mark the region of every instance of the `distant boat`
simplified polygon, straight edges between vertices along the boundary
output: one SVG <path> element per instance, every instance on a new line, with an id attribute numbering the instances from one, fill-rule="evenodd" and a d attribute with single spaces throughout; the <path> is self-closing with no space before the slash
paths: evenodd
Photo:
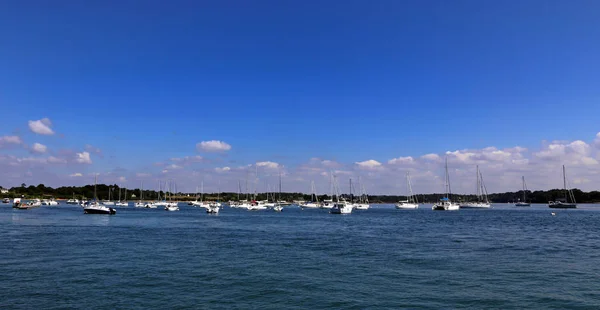
<path id="1" fill-rule="evenodd" d="M 319 208 L 320 206 L 316 192 L 315 184 L 314 181 L 311 181 L 311 201 L 309 202 L 304 201 L 298 203 L 301 208 Z"/>
<path id="2" fill-rule="evenodd" d="M 406 200 L 400 201 L 394 206 L 398 209 L 417 209 L 419 205 L 417 199 L 417 197 L 413 194 L 410 176 L 410 172 L 406 172 L 407 191 L 408 195 Z"/>
<path id="3" fill-rule="evenodd" d="M 490 209 L 491 205 L 488 200 L 487 194 L 487 190 L 483 181 L 483 178 L 478 166 L 476 166 L 477 187 L 477 201 L 473 202 L 468 202 L 460 204 L 460 208 L 486 209 Z"/>
<path id="4" fill-rule="evenodd" d="M 523 200 L 516 203 L 515 204 L 516 207 L 529 207 L 530 205 L 530 203 L 526 202 L 526 195 L 527 187 L 525 181 L 524 176 L 522 176 L 522 180 L 523 196 Z"/>
<path id="5" fill-rule="evenodd" d="M 135 207 L 139 207 L 142 208 L 146 207 L 146 205 L 143 201 L 143 181 L 141 181 L 140 192 L 140 197 L 138 201 L 138 202 L 135 203 Z"/>
<path id="6" fill-rule="evenodd" d="M 432 210 L 447 211 L 455 211 L 460 209 L 458 208 L 460 208 L 458 204 L 452 202 L 449 197 L 451 193 L 451 190 L 449 177 L 448 170 L 447 159 L 446 157 L 445 164 L 445 191 L 446 197 L 443 198 L 437 203 L 432 206 Z"/>
<path id="7" fill-rule="evenodd" d="M 75 198 L 75 193 L 73 193 L 73 195 L 72 199 L 68 199 L 66 202 L 66 204 L 70 204 L 77 205 L 81 202 L 79 200 Z"/>
<path id="8" fill-rule="evenodd" d="M 29 209 L 41 206 L 41 201 L 38 199 L 29 200 L 28 202 L 24 203 L 22 203 L 20 198 L 15 198 L 13 202 L 13 208 L 20 209 Z"/>
<path id="9" fill-rule="evenodd" d="M 115 203 L 116 206 L 128 206 L 127 197 L 127 190 L 125 187 L 124 197 L 125 195 L 124 200 L 121 200 L 121 187 L 119 187 L 119 198 L 118 202 Z"/>
<path id="10" fill-rule="evenodd" d="M 108 215 L 116 214 L 116 210 L 112 208 L 109 208 L 99 203 L 98 203 L 96 187 L 97 187 L 97 175 L 95 176 L 94 195 L 94 200 L 90 202 L 86 205 L 84 207 L 84 214 L 110 214 Z"/>
<path id="11" fill-rule="evenodd" d="M 177 202 L 173 202 L 172 199 L 173 194 L 172 193 L 175 189 L 174 187 L 176 186 L 174 182 L 172 181 L 171 181 L 165 184 L 166 190 L 165 194 L 165 210 L 170 211 L 179 211 L 179 208 Z"/>
<path id="12" fill-rule="evenodd" d="M 550 201 L 547 205 L 551 208 L 576 208 L 576 204 L 574 196 L 572 192 L 572 190 L 567 188 L 567 183 L 566 176 L 565 167 L 563 164 L 563 182 L 565 195 L 564 199 L 558 199 L 555 201 Z M 570 200 L 571 202 L 568 201 Z"/>
<path id="13" fill-rule="evenodd" d="M 10 204 L 10 199 L 8 198 L 4 198 L 2 201 L 2 203 L 8 204 L 9 202 Z"/>
<path id="14" fill-rule="evenodd" d="M 360 182 L 360 176 L 358 179 L 358 185 L 360 191 L 361 189 L 361 194 L 357 203 L 354 204 L 354 208 L 358 210 L 366 210 L 370 208 L 370 205 L 368 201 L 368 196 L 365 189 L 364 185 Z"/>
<path id="15" fill-rule="evenodd" d="M 336 204 L 335 202 L 330 210 L 331 215 L 332 214 L 351 214 L 353 209 L 354 209 L 353 204 L 348 202 L 344 200 L 340 201 L 339 196 L 340 198 L 339 188 L 337 185 L 337 181 L 334 175 L 334 182 L 333 182 L 336 194 Z"/>
<path id="16" fill-rule="evenodd" d="M 273 209 L 274 211 L 278 212 L 282 212 L 285 204 L 285 202 L 282 202 L 281 198 L 282 186 L 281 171 L 279 171 L 279 186 L 278 201 L 274 204 Z M 314 183 L 313 184 L 314 186 Z"/>

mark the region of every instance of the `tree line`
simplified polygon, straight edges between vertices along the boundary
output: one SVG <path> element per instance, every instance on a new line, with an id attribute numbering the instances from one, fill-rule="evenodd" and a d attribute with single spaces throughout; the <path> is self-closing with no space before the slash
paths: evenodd
<path id="1" fill-rule="evenodd" d="M 94 197 L 94 185 L 78 186 L 65 186 L 56 188 L 48 187 L 43 184 L 33 185 L 20 184 L 22 186 L 10 188 L 8 193 L 1 196 L 11 198 L 19 197 L 30 198 L 48 198 L 53 197 L 57 199 L 82 198 L 90 199 Z M 229 192 L 203 194 L 203 200 L 218 200 L 225 201 L 243 199 L 271 200 L 275 199 L 288 201 L 301 200 L 312 201 L 311 195 L 297 192 L 273 193 L 258 193 L 255 198 L 253 194 L 248 195 Z M 97 198 L 103 200 L 109 198 L 109 191 L 112 200 L 118 200 L 120 190 L 121 200 L 138 200 L 140 196 L 140 188 L 128 189 L 122 188 L 116 185 L 97 184 Z M 544 203 L 566 197 L 564 190 L 558 189 L 543 191 L 526 191 L 527 202 L 536 203 Z M 496 193 L 487 195 L 490 201 L 496 203 L 504 203 L 515 202 L 523 198 L 523 191 Z M 600 202 L 600 191 L 584 192 L 578 189 L 572 189 L 574 196 L 578 203 L 589 203 Z M 407 196 L 389 195 L 368 195 L 368 201 L 374 203 L 394 203 L 398 201 L 407 199 Z M 153 200 L 165 197 L 165 191 L 143 190 L 144 200 Z M 431 203 L 439 200 L 445 194 L 422 194 L 417 196 L 419 202 Z M 190 201 L 196 199 L 196 193 L 169 193 L 174 200 Z M 452 194 L 451 199 L 455 201 L 476 201 L 476 195 Z M 318 195 L 319 201 L 332 198 L 327 195 Z M 356 199 L 357 197 L 345 194 L 341 195 L 347 199 Z"/>

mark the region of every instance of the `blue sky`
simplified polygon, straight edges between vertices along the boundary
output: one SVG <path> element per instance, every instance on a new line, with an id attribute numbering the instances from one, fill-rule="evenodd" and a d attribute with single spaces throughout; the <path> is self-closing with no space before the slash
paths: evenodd
<path id="1" fill-rule="evenodd" d="M 173 177 L 190 184 L 194 178 L 183 171 L 207 175 L 217 167 L 234 167 L 270 161 L 286 168 L 300 190 L 307 179 L 299 176 L 298 168 L 307 165 L 311 158 L 335 161 L 356 175 L 356 162 L 374 160 L 385 165 L 390 159 L 459 150 L 480 150 L 492 146 L 500 150 L 519 146 L 528 149 L 527 158 L 545 150 L 555 140 L 565 145 L 582 139 L 593 149 L 598 126 L 600 70 L 600 3 L 593 1 L 526 1 L 522 2 L 460 1 L 113 1 L 16 1 L 0 4 L 0 32 L 4 48 L 0 49 L 0 106 L 5 110 L 0 135 L 21 137 L 22 147 L 0 146 L 0 154 L 17 158 L 70 157 L 66 164 L 44 167 L 25 165 L 19 168 L 35 183 L 38 179 L 55 185 L 82 182 L 63 177 L 74 173 L 118 171 L 127 182 L 137 182 L 139 173 L 158 179 L 171 158 L 202 156 L 204 161 L 183 167 Z M 28 129 L 28 122 L 49 118 L 54 135 L 40 135 Z M 232 149 L 219 151 L 197 150 L 196 143 L 214 140 L 226 142 Z M 92 160 L 86 166 L 70 164 L 74 154 L 86 151 L 86 144 Z M 373 176 L 372 191 L 395 191 L 384 184 L 390 179 Z M 439 187 L 424 179 L 421 191 L 435 191 Z M 45 153 L 31 152 L 32 143 L 47 145 Z M 3 178 L 20 185 L 16 173 Z M 511 188 L 509 179 L 497 188 Z M 595 158 L 594 152 L 584 156 Z"/>

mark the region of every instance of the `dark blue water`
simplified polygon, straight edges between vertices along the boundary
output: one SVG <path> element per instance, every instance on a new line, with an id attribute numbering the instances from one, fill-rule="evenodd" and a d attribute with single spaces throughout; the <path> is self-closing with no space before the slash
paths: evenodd
<path id="1" fill-rule="evenodd" d="M 17 210 L 0 205 L 0 309 L 61 308 L 112 309 L 218 308 L 303 309 L 330 308 L 360 309 L 371 308 L 486 308 L 509 309 L 536 308 L 557 309 L 600 308 L 600 206 L 581 206 L 576 210 L 551 210 L 544 206 L 519 209 L 502 204 L 491 210 L 461 210 L 457 212 L 433 212 L 428 206 L 418 210 L 395 210 L 391 205 L 376 206 L 367 211 L 356 211 L 350 215 L 329 215 L 326 210 L 302 210 L 291 207 L 280 214 L 272 212 L 252 212 L 226 208 L 218 216 L 208 215 L 197 208 L 182 206 L 180 212 L 168 212 L 158 209 L 119 208 L 116 216 L 84 215 L 81 207 L 63 206 Z"/>

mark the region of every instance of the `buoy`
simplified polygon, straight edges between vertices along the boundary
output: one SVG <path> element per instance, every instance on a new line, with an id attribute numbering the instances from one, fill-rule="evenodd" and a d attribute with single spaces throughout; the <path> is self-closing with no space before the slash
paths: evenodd
<path id="1" fill-rule="evenodd" d="M 553 212 L 552 211 L 551 215 L 554 216 L 557 214 Z"/>

